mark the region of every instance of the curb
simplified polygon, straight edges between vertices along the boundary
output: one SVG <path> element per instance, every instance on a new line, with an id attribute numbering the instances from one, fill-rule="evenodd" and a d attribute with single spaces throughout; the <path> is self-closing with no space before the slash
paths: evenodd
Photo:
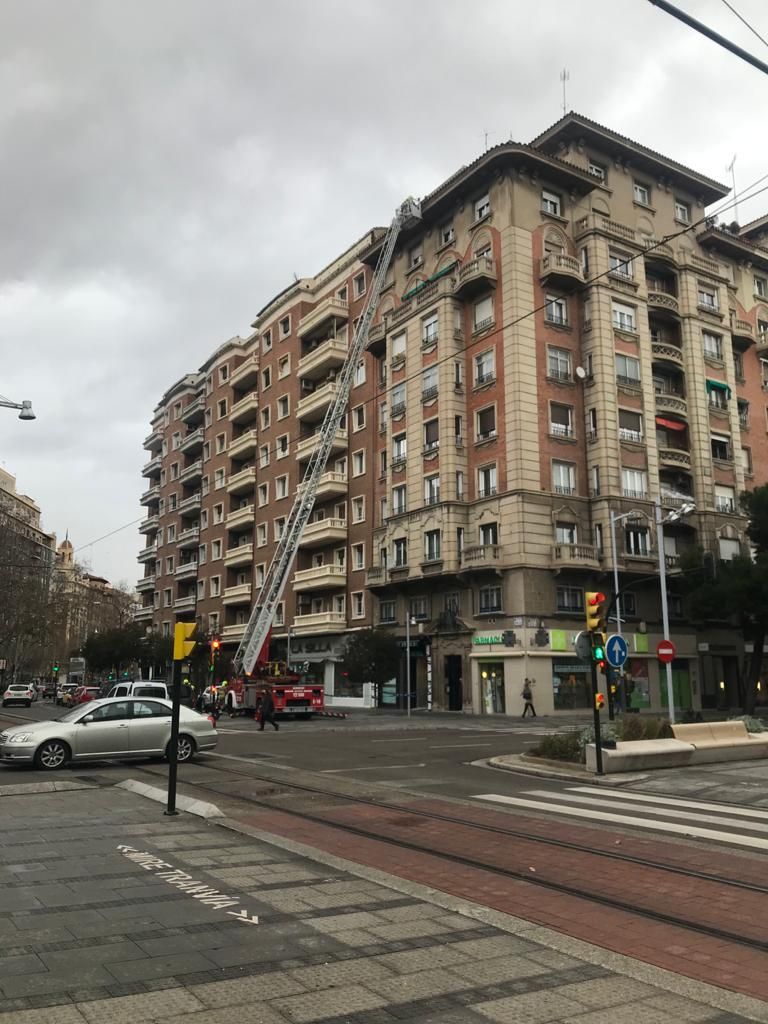
<path id="1" fill-rule="evenodd" d="M 205 819 L 224 818 L 223 812 L 214 804 L 177 794 L 176 805 L 179 809 Z M 114 788 L 121 788 L 159 803 L 167 803 L 167 791 L 135 780 L 130 779 L 116 784 Z"/>
<path id="2" fill-rule="evenodd" d="M 525 754 L 499 755 L 499 756 L 474 762 L 472 764 L 523 775 L 560 780 L 598 786 L 619 786 L 626 783 L 642 781 L 650 777 L 647 773 L 614 773 L 612 777 L 598 776 L 585 770 L 563 768 L 559 763 L 542 759 L 541 767 L 522 760 L 527 756 Z"/>
<path id="3" fill-rule="evenodd" d="M 39 782 L 12 784 L 5 786 L 0 786 L 0 797 L 7 797 L 21 795 L 27 795 L 48 794 L 54 792 L 70 791 L 96 788 L 92 783 L 86 782 L 49 781 L 51 782 Z"/>

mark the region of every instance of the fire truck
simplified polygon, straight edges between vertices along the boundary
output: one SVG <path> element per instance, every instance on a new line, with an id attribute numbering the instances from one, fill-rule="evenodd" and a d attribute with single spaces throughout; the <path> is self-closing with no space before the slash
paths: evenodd
<path id="1" fill-rule="evenodd" d="M 228 684 L 225 702 L 227 711 L 231 714 L 256 714 L 266 688 L 271 687 L 275 716 L 285 716 L 289 715 L 310 718 L 313 714 L 325 712 L 324 689 L 322 684 L 303 682 L 300 675 L 291 671 L 284 662 L 274 662 L 258 663 L 252 675 L 238 675 Z"/>

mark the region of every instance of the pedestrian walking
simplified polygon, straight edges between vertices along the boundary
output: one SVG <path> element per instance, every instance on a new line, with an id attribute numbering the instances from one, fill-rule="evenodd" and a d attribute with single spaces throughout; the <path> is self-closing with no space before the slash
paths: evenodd
<path id="1" fill-rule="evenodd" d="M 274 703 L 271 690 L 268 686 L 264 692 L 261 702 L 260 721 L 260 727 L 259 731 L 263 731 L 266 722 L 270 722 L 276 731 L 279 731 L 279 726 L 274 716 Z"/>
<path id="2" fill-rule="evenodd" d="M 530 709 L 530 711 L 533 717 L 537 717 L 533 701 L 531 682 L 532 681 L 525 677 L 523 689 L 521 695 L 524 701 L 524 708 L 522 716 L 524 719 Z"/>

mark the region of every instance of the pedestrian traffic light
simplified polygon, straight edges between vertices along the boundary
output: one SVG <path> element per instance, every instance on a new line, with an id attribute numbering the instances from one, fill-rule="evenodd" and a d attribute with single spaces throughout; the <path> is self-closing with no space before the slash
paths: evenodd
<path id="1" fill-rule="evenodd" d="M 218 652 L 220 648 L 221 644 L 219 639 L 214 638 L 211 642 L 211 648 L 213 652 Z"/>
<path id="2" fill-rule="evenodd" d="M 605 699 L 604 694 L 600 693 L 596 693 L 594 698 L 595 702 L 595 708 L 598 712 L 603 709 L 605 705 Z"/>
<path id="3" fill-rule="evenodd" d="M 176 624 L 174 632 L 173 661 L 180 661 L 189 656 L 195 647 L 195 641 L 190 639 L 196 628 L 196 622 L 181 622 Z"/>
<path id="4" fill-rule="evenodd" d="M 60 669 L 58 662 L 57 662 L 53 664 L 52 670 L 55 675 L 59 673 Z"/>
<path id="5" fill-rule="evenodd" d="M 596 632 L 603 633 L 605 630 L 605 608 L 606 596 L 601 592 L 587 592 L 585 595 L 585 608 L 587 629 L 591 632 Z"/>

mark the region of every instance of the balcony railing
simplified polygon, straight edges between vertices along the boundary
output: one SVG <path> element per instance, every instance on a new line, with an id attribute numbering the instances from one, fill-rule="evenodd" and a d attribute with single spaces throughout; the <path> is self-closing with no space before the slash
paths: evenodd
<path id="1" fill-rule="evenodd" d="M 198 460 L 189 465 L 180 473 L 178 478 L 180 483 L 188 483 L 201 478 L 202 474 L 203 464 L 202 459 L 198 459 Z"/>
<path id="2" fill-rule="evenodd" d="M 347 537 L 347 521 L 344 519 L 327 517 L 321 520 L 317 520 L 306 525 L 302 534 L 299 544 L 304 547 L 316 547 L 337 542 L 345 541 Z"/>
<path id="3" fill-rule="evenodd" d="M 293 585 L 294 591 L 307 591 L 331 588 L 345 587 L 347 580 L 347 567 L 335 564 L 328 564 L 312 567 L 308 569 L 295 571 Z"/>
<path id="4" fill-rule="evenodd" d="M 346 322 L 349 317 L 349 305 L 347 301 L 340 299 L 336 296 L 332 296 L 321 301 L 299 321 L 297 333 L 300 338 L 308 336 L 329 324 L 337 322 Z"/>
<path id="5" fill-rule="evenodd" d="M 156 476 L 160 476 L 162 464 L 160 456 L 156 456 L 147 462 L 142 469 L 142 476 L 150 478 Z"/>
<path id="6" fill-rule="evenodd" d="M 225 605 L 230 604 L 246 604 L 250 602 L 252 594 L 252 585 L 250 581 L 245 583 L 225 588 L 223 595 L 223 602 Z"/>
<path id="7" fill-rule="evenodd" d="M 230 548 L 225 552 L 224 561 L 226 566 L 236 566 L 240 565 L 251 564 L 253 557 L 253 543 L 249 542 Z"/>
<path id="8" fill-rule="evenodd" d="M 295 616 L 293 626 L 295 633 L 312 632 L 332 632 L 346 627 L 347 621 L 346 612 L 336 611 L 327 611 L 316 613 Z"/>
<path id="9" fill-rule="evenodd" d="M 253 524 L 255 520 L 255 513 L 254 506 L 252 503 L 245 506 L 229 512 L 226 518 L 226 525 L 228 529 L 238 529 L 247 528 Z"/>
<path id="10" fill-rule="evenodd" d="M 175 569 L 174 575 L 176 579 L 183 579 L 196 578 L 198 571 L 198 564 L 196 560 L 192 560 L 179 564 Z"/>
<path id="11" fill-rule="evenodd" d="M 460 555 L 460 563 L 463 568 L 470 567 L 475 567 L 497 563 L 501 558 L 502 549 L 499 545 L 491 544 L 484 544 L 465 548 Z"/>
<path id="12" fill-rule="evenodd" d="M 177 547 L 183 549 L 196 547 L 198 545 L 200 536 L 200 529 L 198 524 L 181 532 L 177 537 Z"/>
<path id="13" fill-rule="evenodd" d="M 231 407 L 228 418 L 231 423 L 244 423 L 254 421 L 258 415 L 259 397 L 257 392 L 253 391 L 245 395 L 241 398 Z"/>
<path id="14" fill-rule="evenodd" d="M 254 466 L 247 466 L 230 476 L 226 486 L 227 492 L 231 494 L 246 492 L 255 488 L 256 476 L 256 471 Z"/>
<path id="15" fill-rule="evenodd" d="M 154 560 L 157 556 L 158 548 L 157 544 L 150 544 L 142 548 L 138 556 L 138 562 L 145 562 Z"/>
<path id="16" fill-rule="evenodd" d="M 478 256 L 464 263 L 459 269 L 454 290 L 454 294 L 458 297 L 465 298 L 496 284 L 497 278 L 497 273 L 494 259 L 488 256 Z"/>
<path id="17" fill-rule="evenodd" d="M 548 253 L 540 260 L 540 276 L 544 282 L 556 280 L 560 282 L 580 284 L 584 283 L 584 274 L 580 261 L 575 257 L 560 253 Z"/>
<path id="18" fill-rule="evenodd" d="M 662 463 L 677 465 L 689 470 L 692 464 L 690 453 L 684 450 L 672 448 L 659 447 L 658 451 L 659 455 L 659 459 Z"/>
<path id="19" fill-rule="evenodd" d="M 256 353 L 252 353 L 241 362 L 232 372 L 230 378 L 231 387 L 241 390 L 251 386 L 257 382 L 259 371 L 259 361 Z"/>
<path id="20" fill-rule="evenodd" d="M 203 428 L 198 428 L 192 431 L 182 438 L 178 450 L 183 453 L 191 453 L 202 448 L 203 444 Z"/>
<path id="21" fill-rule="evenodd" d="M 138 581 L 135 588 L 137 592 L 141 593 L 154 590 L 156 581 L 155 575 L 148 575 Z"/>
<path id="22" fill-rule="evenodd" d="M 196 596 L 193 594 L 177 597 L 174 602 L 174 611 L 185 611 L 194 609 L 196 605 Z"/>
<path id="23" fill-rule="evenodd" d="M 575 543 L 558 543 L 553 546 L 552 553 L 552 557 L 553 561 L 561 563 L 568 563 L 572 562 L 583 563 L 596 563 L 598 560 L 598 553 L 596 548 L 591 545 Z"/>
<path id="24" fill-rule="evenodd" d="M 330 370 L 342 366 L 346 360 L 348 353 L 348 344 L 346 339 L 336 338 L 329 338 L 310 348 L 298 362 L 298 376 L 310 379 L 317 379 L 327 375 Z"/>
<path id="25" fill-rule="evenodd" d="M 204 417 L 205 403 L 204 397 L 202 395 L 195 398 L 181 410 L 181 420 L 188 425 L 197 423 L 202 421 Z"/>

